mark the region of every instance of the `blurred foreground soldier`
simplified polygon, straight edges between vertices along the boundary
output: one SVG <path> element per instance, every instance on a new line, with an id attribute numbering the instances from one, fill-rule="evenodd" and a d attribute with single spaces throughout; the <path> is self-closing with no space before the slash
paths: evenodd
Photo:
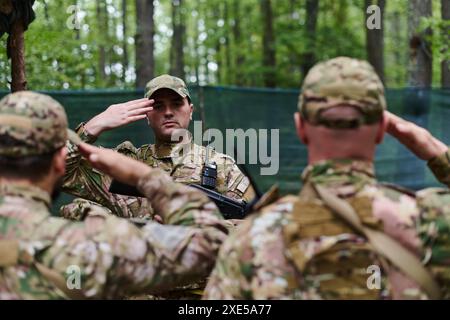
<path id="1" fill-rule="evenodd" d="M 75 133 L 68 131 L 66 115 L 61 105 L 50 97 L 32 92 L 19 92 L 7 96 L 0 101 L 0 299 L 10 299 L 119 298 L 133 294 L 159 292 L 206 276 L 211 269 L 219 246 L 226 236 L 226 229 L 218 209 L 199 191 L 174 182 L 161 170 L 155 169 L 110 150 L 103 150 L 77 141 Z M 50 216 L 51 197 L 56 196 L 65 172 L 66 144 L 68 137 L 97 170 L 101 170 L 122 182 L 136 186 L 149 199 L 149 203 L 157 209 L 166 225 L 150 222 L 139 227 L 129 221 L 109 214 L 99 207 L 94 208 L 82 223 Z"/>
<path id="2" fill-rule="evenodd" d="M 169 75 L 162 75 L 152 80 L 147 84 L 145 98 L 112 106 L 86 123 L 80 124 L 76 131 L 84 142 L 92 143 L 104 132 L 132 122 L 147 118 L 156 138 L 156 143 L 135 148 L 128 140 L 115 148 L 118 152 L 143 162 L 152 167 L 159 167 L 172 177 L 174 181 L 186 184 L 200 184 L 202 170 L 205 163 L 207 148 L 194 144 L 191 136 L 183 137 L 182 141 L 172 141 L 172 136 L 180 129 L 187 129 L 192 118 L 193 108 L 189 92 L 183 80 Z M 67 172 L 64 178 L 63 190 L 68 193 L 97 203 L 108 208 L 113 214 L 123 217 L 151 218 L 153 213 L 146 199 L 112 194 L 108 190 L 111 183 L 111 179 L 92 168 L 81 156 L 72 145 L 67 160 Z M 249 180 L 239 169 L 232 158 L 224 154 L 209 150 L 209 160 L 217 165 L 216 191 L 236 200 L 252 200 L 254 196 L 254 190 L 250 185 Z M 78 219 L 89 209 L 90 203 L 83 200 L 78 199 L 61 209 L 62 215 L 67 218 Z"/>
<path id="3" fill-rule="evenodd" d="M 216 299 L 397 299 L 450 298 L 450 249 L 450 191 L 446 189 L 428 189 L 414 193 L 395 186 L 379 184 L 375 177 L 373 163 L 376 145 L 380 143 L 386 130 L 407 146 L 418 156 L 427 161 L 430 168 L 443 183 L 450 184 L 450 153 L 447 147 L 424 130 L 387 112 L 383 86 L 372 67 L 364 61 L 340 57 L 316 65 L 309 73 L 304 82 L 295 119 L 298 136 L 308 147 L 309 163 L 302 176 L 304 185 L 299 195 L 289 195 L 250 217 L 225 241 L 207 287 L 205 298 Z"/>

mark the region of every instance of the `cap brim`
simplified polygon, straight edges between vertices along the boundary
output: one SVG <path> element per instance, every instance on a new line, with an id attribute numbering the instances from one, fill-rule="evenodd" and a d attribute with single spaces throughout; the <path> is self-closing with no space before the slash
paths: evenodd
<path id="1" fill-rule="evenodd" d="M 71 143 L 77 146 L 83 142 L 79 136 L 73 131 L 69 129 L 67 129 L 68 139 Z"/>
<path id="2" fill-rule="evenodd" d="M 181 96 L 183 98 L 185 98 L 189 96 L 186 94 L 181 93 L 178 91 L 170 87 L 166 86 L 161 86 L 157 88 L 151 92 L 148 96 L 149 100 L 153 94 L 159 90 L 164 89 L 169 89 Z"/>

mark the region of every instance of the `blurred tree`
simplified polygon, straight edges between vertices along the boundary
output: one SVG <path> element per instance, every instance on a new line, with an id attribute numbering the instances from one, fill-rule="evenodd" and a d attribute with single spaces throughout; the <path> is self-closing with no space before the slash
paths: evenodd
<path id="1" fill-rule="evenodd" d="M 261 10 L 263 30 L 263 59 L 262 63 L 263 69 L 263 80 L 266 87 L 276 87 L 276 57 L 275 38 L 273 30 L 273 14 L 271 0 L 261 0 Z"/>
<path id="2" fill-rule="evenodd" d="M 244 84 L 244 74 L 243 70 L 244 66 L 244 57 L 242 45 L 241 17 L 240 0 L 233 0 L 233 27 L 232 29 L 234 41 L 234 65 L 235 71 L 234 84 L 240 86 Z"/>
<path id="3" fill-rule="evenodd" d="M 0 38 L 4 33 L 8 33 L 6 49 L 7 57 L 11 59 L 11 91 L 13 92 L 27 89 L 27 85 L 25 59 L 24 50 L 25 52 L 25 39 L 24 33 L 27 29 L 29 25 L 35 18 L 35 14 L 32 7 L 34 0 L 15 1 L 7 0 L 2 0 L 0 4 Z"/>
<path id="4" fill-rule="evenodd" d="M 183 8 L 182 0 L 172 0 L 172 23 L 173 31 L 171 47 L 170 55 L 171 67 L 170 73 L 175 76 L 185 79 L 184 62 L 184 40 L 186 27 L 185 24 L 185 16 Z"/>
<path id="5" fill-rule="evenodd" d="M 424 32 L 420 32 L 420 27 L 421 19 L 431 17 L 432 11 L 431 0 L 411 0 L 408 2 L 409 6 L 409 22 L 408 26 L 409 36 L 410 56 L 409 67 L 409 79 L 408 84 L 413 87 L 417 87 L 426 88 L 431 87 L 432 77 L 432 53 L 430 43 L 426 39 L 432 32 L 431 28 L 427 28 Z"/>
<path id="6" fill-rule="evenodd" d="M 306 24 L 305 28 L 306 34 L 305 33 L 306 50 L 303 55 L 302 60 L 301 67 L 303 78 L 309 70 L 316 62 L 316 56 L 315 52 L 316 42 L 317 23 L 319 4 L 319 0 L 306 0 Z"/>
<path id="7" fill-rule="evenodd" d="M 424 42 L 412 41 L 414 49 L 410 51 L 408 30 L 409 12 L 414 1 L 396 0 L 389 1 L 371 0 L 370 3 L 386 3 L 384 18 L 384 30 L 368 32 L 361 22 L 367 19 L 362 8 L 369 0 L 293 0 L 281 1 L 259 0 L 191 0 L 176 1 L 148 0 L 65 0 L 55 1 L 43 0 L 34 2 L 33 8 L 38 17 L 27 32 L 25 49 L 28 89 L 77 89 L 142 87 L 156 74 L 178 72 L 189 82 L 195 82 L 203 85 L 274 86 L 285 88 L 298 88 L 305 73 L 317 61 L 343 55 L 370 60 L 376 66 L 378 60 L 371 55 L 380 56 L 384 45 L 384 79 L 388 87 L 403 87 L 410 83 L 410 62 L 419 62 L 425 44 L 430 44 L 428 53 L 433 56 L 433 86 L 440 86 L 448 75 L 448 62 L 450 55 L 448 35 L 448 0 L 415 1 L 420 4 L 431 2 L 434 15 L 420 17 L 415 10 L 415 32 Z M 11 65 L 5 51 L 0 50 L 0 87 L 9 88 L 11 81 Z M 7 47 L 7 39 L 3 37 L 0 45 Z M 77 13 L 73 12 L 74 3 L 79 8 Z M 8 20 L 0 20 L 0 29 Z M 79 27 L 74 27 L 74 20 L 79 20 Z M 416 55 L 410 60 L 410 52 Z"/>
<path id="8" fill-rule="evenodd" d="M 372 65 L 375 69 L 381 80 L 385 83 L 384 66 L 384 30 L 385 0 L 365 0 L 364 10 L 366 13 L 365 30 L 366 28 L 366 47 L 368 60 Z M 367 10 L 371 5 L 375 5 L 379 7 L 380 19 L 379 23 L 381 28 L 376 27 L 372 29 L 367 26 L 366 24 L 368 20 L 371 15 L 375 14 L 374 12 L 370 12 Z"/>
<path id="9" fill-rule="evenodd" d="M 127 71 L 129 67 L 129 63 L 128 59 L 129 59 L 128 52 L 128 48 L 127 27 L 127 2 L 126 0 L 122 0 L 122 27 L 123 41 L 122 48 L 123 52 L 122 59 L 122 82 L 125 83 L 126 81 L 126 77 Z"/>
<path id="10" fill-rule="evenodd" d="M 96 3 L 98 30 L 102 30 L 107 37 L 108 31 L 108 18 L 105 0 L 97 0 Z M 104 37 L 98 40 L 100 42 L 99 46 L 98 65 L 99 76 L 102 81 L 106 81 L 106 72 L 105 74 L 106 66 L 106 53 L 105 42 L 108 43 Z"/>
<path id="11" fill-rule="evenodd" d="M 136 0 L 136 33 L 135 37 L 136 49 L 136 88 L 144 88 L 147 82 L 154 77 L 154 71 L 155 67 L 154 62 L 154 7 L 153 0 Z"/>
<path id="12" fill-rule="evenodd" d="M 441 63 L 441 86 L 444 88 L 450 88 L 450 59 L 447 54 L 450 50 L 450 0 L 441 0 L 441 15 L 444 25 L 442 32 L 443 32 L 445 44 L 443 49 L 444 57 Z"/>

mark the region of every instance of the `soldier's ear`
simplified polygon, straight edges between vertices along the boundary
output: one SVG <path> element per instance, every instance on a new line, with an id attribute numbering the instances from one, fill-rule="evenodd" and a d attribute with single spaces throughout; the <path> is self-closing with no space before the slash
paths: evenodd
<path id="1" fill-rule="evenodd" d="M 190 114 L 190 120 L 194 119 L 193 118 L 194 105 L 191 103 L 190 106 L 191 111 Z"/>
<path id="2" fill-rule="evenodd" d="M 383 113 L 382 119 L 379 124 L 378 131 L 376 137 L 376 144 L 378 144 L 382 143 L 385 134 L 387 129 L 388 121 L 387 117 Z"/>
<path id="3" fill-rule="evenodd" d="M 58 178 L 64 176 L 65 172 L 67 152 L 67 147 L 65 146 L 56 151 L 53 157 L 53 170 Z"/>
<path id="4" fill-rule="evenodd" d="M 294 115 L 294 119 L 296 130 L 297 136 L 299 137 L 300 141 L 304 143 L 306 145 L 308 145 L 309 141 L 306 133 L 305 126 L 305 122 L 299 112 L 295 112 Z"/>

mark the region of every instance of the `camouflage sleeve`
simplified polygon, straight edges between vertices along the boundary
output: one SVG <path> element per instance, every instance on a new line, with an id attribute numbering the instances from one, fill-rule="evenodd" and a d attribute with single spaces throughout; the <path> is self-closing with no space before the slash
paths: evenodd
<path id="1" fill-rule="evenodd" d="M 249 202 L 254 198 L 255 194 L 254 190 L 250 183 L 250 181 L 241 171 L 235 162 L 232 158 L 227 157 L 224 164 L 226 172 L 226 181 L 228 189 L 225 195 L 231 198 L 239 200 L 243 200 Z"/>
<path id="2" fill-rule="evenodd" d="M 252 260 L 253 253 L 250 245 L 251 241 L 250 232 L 250 226 L 249 219 L 239 226 L 237 230 L 228 237 L 220 249 L 215 266 L 210 276 L 204 292 L 203 299 L 216 300 L 245 299 L 254 299 L 251 288 L 252 278 Z M 248 253 L 247 257 L 242 253 Z"/>
<path id="3" fill-rule="evenodd" d="M 261 214 L 255 213 L 251 218 L 247 219 L 229 236 L 221 247 L 217 261 L 207 285 L 203 299 L 276 299 L 286 296 L 293 282 L 285 279 L 291 279 L 294 271 L 284 255 L 282 227 L 284 216 L 281 212 L 269 212 Z"/>
<path id="4" fill-rule="evenodd" d="M 98 210 L 102 210 L 110 214 L 113 214 L 109 209 L 100 206 L 94 202 L 80 198 L 75 198 L 71 203 L 61 206 L 60 211 L 59 209 L 60 216 L 64 218 L 69 220 L 80 221 L 84 220 L 84 218 L 92 212 L 96 212 Z"/>
<path id="5" fill-rule="evenodd" d="M 112 181 L 110 177 L 91 167 L 89 163 L 84 159 L 78 151 L 77 147 L 68 142 L 68 155 L 66 161 L 66 173 L 64 177 L 63 187 L 63 191 L 75 196 L 97 203 L 107 208 L 117 215 L 124 217 L 133 216 L 129 212 L 130 209 L 125 197 L 107 192 Z M 116 151 L 136 159 L 136 148 L 129 142 L 125 142 L 116 147 Z M 90 143 L 96 139 L 88 134 L 82 125 L 77 128 L 77 132 L 83 140 Z M 69 208 L 64 208 L 66 215 Z"/>
<path id="6" fill-rule="evenodd" d="M 69 265 L 82 272 L 79 287 L 88 298 L 119 298 L 135 294 L 150 293 L 158 293 L 205 277 L 211 271 L 219 248 L 227 233 L 223 219 L 215 206 L 199 191 L 174 183 L 162 172 L 155 170 L 141 180 L 138 188 L 149 197 L 152 205 L 159 208 L 164 221 L 171 225 L 163 225 L 152 221 L 139 228 L 127 220 L 110 215 L 89 215 L 84 222 L 73 223 L 61 233 L 55 243 L 45 254 L 44 262 L 58 272 L 65 273 Z"/>
<path id="7" fill-rule="evenodd" d="M 83 122 L 76 127 L 75 131 L 79 136 L 82 140 L 84 142 L 91 144 L 95 143 L 95 142 L 97 139 L 97 137 L 89 133 L 85 128 L 85 123 Z"/>
<path id="8" fill-rule="evenodd" d="M 435 158 L 431 159 L 428 163 L 429 168 L 431 169 L 437 179 L 444 184 L 450 187 L 450 148 L 447 152 L 440 156 Z"/>
<path id="9" fill-rule="evenodd" d="M 441 286 L 444 299 L 450 299 L 450 237 L 450 190 L 442 188 L 430 188 L 417 192 L 417 202 L 420 209 L 420 218 L 417 224 L 417 231 L 423 247 L 423 260 L 427 267 L 430 268 L 437 281 Z"/>

